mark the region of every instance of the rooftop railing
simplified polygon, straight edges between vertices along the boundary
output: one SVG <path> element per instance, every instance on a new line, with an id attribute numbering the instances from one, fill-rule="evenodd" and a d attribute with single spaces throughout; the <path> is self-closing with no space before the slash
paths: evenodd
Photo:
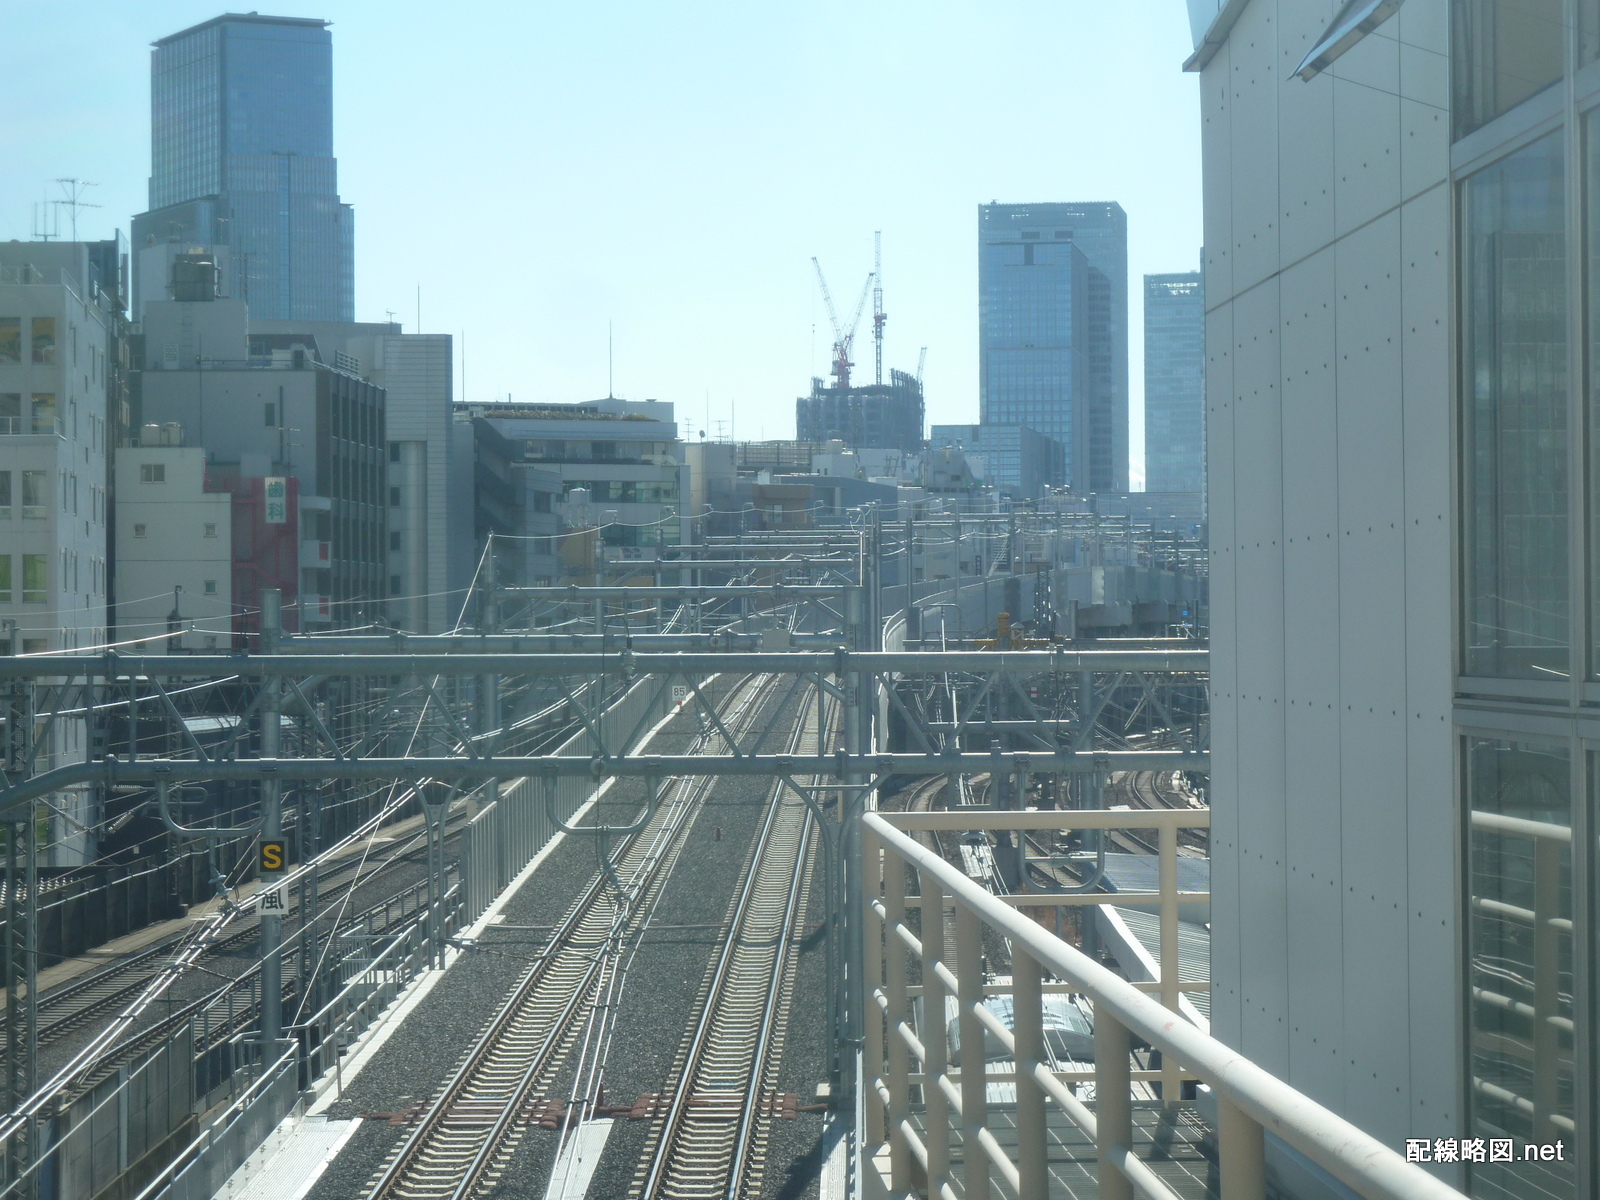
<path id="1" fill-rule="evenodd" d="M 1034 1200 L 1065 1194 L 1063 1171 L 1077 1169 L 1094 1177 L 1101 1200 L 1181 1200 L 1198 1195 L 1257 1200 L 1266 1196 L 1268 1131 L 1366 1200 L 1445 1200 L 1461 1194 L 1349 1122 L 1298 1092 L 1177 1014 L 1176 997 L 1205 985 L 1177 978 L 1177 909 L 1207 895 L 1177 891 L 1177 830 L 1210 823 L 1208 810 L 1104 811 L 868 813 L 863 818 L 865 910 L 864 983 L 869 1002 L 864 1044 L 863 1194 L 981 1200 L 995 1194 Z M 1160 892 L 1095 894 L 1052 891 L 997 896 L 910 836 L 909 829 L 1070 829 L 1158 830 Z M 1064 903 L 1155 906 L 1161 914 L 1159 1001 L 1045 929 L 1022 910 Z M 1080 1013 L 1090 1032 L 1062 1038 L 1063 998 Z M 988 960 L 1010 954 L 1009 982 L 986 971 Z M 1136 1041 L 1152 1051 L 1141 1070 L 1132 1058 Z M 1174 1150 L 1174 1130 L 1191 1154 Z"/>

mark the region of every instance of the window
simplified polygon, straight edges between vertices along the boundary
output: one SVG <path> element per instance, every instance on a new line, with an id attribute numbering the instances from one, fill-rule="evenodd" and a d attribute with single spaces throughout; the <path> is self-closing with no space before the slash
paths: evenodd
<path id="1" fill-rule="evenodd" d="M 25 470 L 21 472 L 22 480 L 21 492 L 22 510 L 21 516 L 25 519 L 44 519 L 48 502 L 48 473 L 43 470 Z"/>
<path id="2" fill-rule="evenodd" d="M 45 603 L 47 599 L 48 583 L 48 556 L 43 554 L 23 554 L 23 603 Z"/>
<path id="3" fill-rule="evenodd" d="M 140 469 L 140 483 L 165 483 L 165 463 L 142 463 Z"/>
<path id="4" fill-rule="evenodd" d="M 276 407 L 274 403 L 269 402 L 264 404 L 264 425 L 268 427 L 272 427 L 276 425 Z"/>
<path id="5" fill-rule="evenodd" d="M 217 523 L 211 522 L 207 522 L 203 524 L 203 536 L 206 538 L 216 538 L 218 535 L 217 528 Z"/>
<path id="6" fill-rule="evenodd" d="M 0 519 L 7 519 L 11 518 L 12 494 L 12 472 L 8 470 L 0 470 Z"/>
<path id="7" fill-rule="evenodd" d="M 0 317 L 0 364 L 16 364 L 21 362 L 21 319 L 17 317 Z"/>
<path id="8" fill-rule="evenodd" d="M 32 343 L 32 360 L 34 364 L 47 365 L 54 364 L 56 360 L 56 320 L 52 317 L 34 317 L 31 323 Z"/>
<path id="9" fill-rule="evenodd" d="M 23 433 L 22 408 L 22 396 L 18 393 L 0 393 L 0 434 L 14 435 Z"/>
<path id="10" fill-rule="evenodd" d="M 11 603 L 13 599 L 12 558 L 10 554 L 0 554 L 0 603 Z"/>
<path id="11" fill-rule="evenodd" d="M 54 394 L 35 393 L 32 397 L 32 416 L 30 433 L 38 434 L 47 434 L 56 432 L 56 398 Z"/>
<path id="12" fill-rule="evenodd" d="M 132 528 L 134 537 L 139 538 L 145 537 L 147 528 L 146 524 L 142 523 L 135 523 Z"/>
<path id="13" fill-rule="evenodd" d="M 402 590 L 402 577 L 398 575 L 390 575 L 390 593 L 392 597 L 398 597 Z"/>
<path id="14" fill-rule="evenodd" d="M 1463 184 L 1463 304 L 1461 333 L 1465 395 L 1462 400 L 1463 671 L 1470 675 L 1547 679 L 1564 679 L 1569 668 L 1567 400 L 1563 154 L 1558 133 L 1542 139 L 1475 174 Z"/>
<path id="15" fill-rule="evenodd" d="M 401 461 L 401 448 L 399 442 L 391 442 L 389 445 L 389 462 L 397 464 Z"/>
<path id="16" fill-rule="evenodd" d="M 1466 921 L 1468 933 L 1469 1119 L 1472 1137 L 1513 1137 L 1519 1142 L 1572 1142 L 1574 1110 L 1574 945 L 1572 789 L 1569 753 L 1564 747 L 1474 738 L 1467 742 L 1463 783 L 1469 812 Z M 1575 1197 L 1570 1154 L 1565 1162 L 1474 1164 L 1474 1195 Z"/>
<path id="17" fill-rule="evenodd" d="M 1564 0 L 1455 0 L 1452 27 L 1456 137 L 1465 136 L 1563 77 Z"/>
<path id="18" fill-rule="evenodd" d="M 398 552 L 401 548 L 401 534 L 392 530 L 389 535 L 389 550 L 392 552 Z"/>
<path id="19" fill-rule="evenodd" d="M 390 507 L 399 507 L 401 503 L 400 490 L 399 486 L 391 486 L 389 489 L 389 503 Z"/>
<path id="20" fill-rule="evenodd" d="M 218 586 L 217 581 L 213 580 L 205 580 L 203 584 L 203 595 L 213 596 L 217 595 Z"/>

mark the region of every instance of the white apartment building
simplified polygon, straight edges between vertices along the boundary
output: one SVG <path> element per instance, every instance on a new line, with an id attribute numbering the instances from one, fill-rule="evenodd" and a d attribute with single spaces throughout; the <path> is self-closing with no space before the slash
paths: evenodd
<path id="1" fill-rule="evenodd" d="M 119 641 L 138 640 L 132 651 L 155 654 L 178 650 L 205 653 L 232 649 L 235 609 L 233 598 L 233 497 L 231 491 L 206 491 L 206 451 L 200 447 L 142 445 L 118 449 L 115 465 L 118 606 L 117 629 Z"/>
<path id="2" fill-rule="evenodd" d="M 107 549 L 107 451 L 110 432 L 107 407 L 114 302 L 101 288 L 88 243 L 0 243 L 0 621 L 13 632 L 16 653 L 48 653 L 97 647 L 106 641 Z M 53 796 L 48 863 L 71 866 L 91 853 L 91 793 L 86 789 Z M 39 770 L 81 761 L 86 751 L 86 723 L 76 718 L 55 721 L 36 763 Z"/>

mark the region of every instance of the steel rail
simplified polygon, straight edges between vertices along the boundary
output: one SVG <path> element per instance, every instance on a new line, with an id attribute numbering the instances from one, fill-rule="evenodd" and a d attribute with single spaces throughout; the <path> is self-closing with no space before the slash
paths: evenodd
<path id="1" fill-rule="evenodd" d="M 562 1048 L 616 957 L 595 951 L 619 938 L 618 915 L 626 923 L 650 906 L 644 902 L 665 880 L 676 860 L 692 815 L 712 785 L 710 777 L 684 775 L 672 802 L 660 806 L 650 827 L 626 839 L 618 850 L 618 866 L 626 873 L 631 894 L 625 912 L 604 911 L 600 900 L 614 892 L 615 880 L 610 872 L 597 872 L 546 943 L 551 949 L 532 964 L 419 1122 L 368 1190 L 371 1200 L 393 1197 L 470 1197 L 521 1124 L 528 1099 L 558 1061 Z M 729 698 L 742 700 L 739 717 L 758 714 L 774 681 L 747 678 Z M 450 1127 L 475 1107 L 481 1109 L 480 1119 L 465 1129 Z"/>
<path id="2" fill-rule="evenodd" d="M 781 780 L 774 788 L 750 866 L 733 905 L 733 926 L 712 971 L 705 1004 L 690 1040 L 642 1181 L 636 1176 L 634 1194 L 644 1197 L 736 1197 L 746 1168 L 783 987 L 786 980 L 815 824 L 805 804 L 789 797 Z M 733 1123 L 720 1113 L 698 1121 L 694 1105 L 720 1093 L 736 1095 L 742 1084 L 743 1097 Z M 804 706 L 789 743 L 793 750 L 817 735 L 806 725 Z"/>
<path id="3" fill-rule="evenodd" d="M 104 1009 L 125 999 L 159 973 L 161 961 L 180 943 L 183 935 L 180 931 L 121 961 L 68 982 L 40 996 L 41 1017 L 55 1009 L 67 1008 L 48 1022 L 41 1021 L 38 1037 L 42 1047 L 65 1037 Z M 320 901 L 330 907 L 358 889 L 369 886 L 376 877 L 410 859 L 418 850 L 412 847 L 422 838 L 418 835 L 386 848 L 376 861 L 350 853 L 323 867 L 323 882 L 333 887 Z M 205 956 L 213 957 L 234 952 L 258 937 L 258 930 L 250 924 L 204 947 Z M 345 928 L 383 909 L 387 900 L 346 919 Z M 465 821 L 456 820 L 446 839 L 458 838 Z M 337 876 L 353 869 L 358 873 L 354 879 L 338 881 Z M 235 978 L 247 979 L 255 969 L 254 964 Z M 300 938 L 302 925 L 293 936 Z"/>

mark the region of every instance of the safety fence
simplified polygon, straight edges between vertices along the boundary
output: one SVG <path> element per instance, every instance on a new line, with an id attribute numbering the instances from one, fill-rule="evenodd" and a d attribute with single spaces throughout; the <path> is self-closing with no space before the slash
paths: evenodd
<path id="1" fill-rule="evenodd" d="M 596 792 L 600 780 L 575 776 L 521 777 L 500 787 L 498 798 L 481 807 L 465 831 L 461 854 L 462 874 L 465 882 L 463 924 L 474 922 L 558 831 L 555 818 L 565 821 Z M 583 726 L 548 754 L 553 757 L 592 759 L 598 755 L 617 754 L 636 743 L 671 706 L 669 685 L 661 678 L 641 678 L 604 711 L 584 719 Z M 555 802 L 547 805 L 546 796 L 553 794 Z"/>
<path id="2" fill-rule="evenodd" d="M 1263 1200 L 1267 1187 L 1266 1130 L 1365 1200 L 1444 1200 L 1460 1193 L 1176 1015 L 1174 996 L 1200 982 L 1179 979 L 1168 931 L 1162 937 L 1160 1002 L 1048 931 L 1021 909 L 1107 901 L 1158 908 L 1175 947 L 1176 908 L 1206 894 L 1177 892 L 1176 870 L 1161 869 L 1159 891 L 1095 896 L 1046 891 L 998 897 L 910 835 L 910 830 L 991 830 L 1156 829 L 1166 856 L 1174 854 L 1178 827 L 1205 823 L 1205 811 L 1077 811 L 902 814 L 868 813 L 862 818 L 865 902 L 864 981 L 870 1001 L 864 1048 L 864 1127 L 859 1133 L 864 1197 L 975 1197 L 1001 1194 L 1031 1200 L 1064 1194 L 1065 1171 L 1094 1177 L 1102 1200 L 1176 1200 L 1197 1190 L 1237 1200 Z M 995 956 L 1009 956 L 1010 977 L 986 969 Z M 1190 1165 L 1173 1147 L 1192 1131 Z M 1150 1051 L 1143 1068 L 1132 1058 L 1136 1042 Z"/>

